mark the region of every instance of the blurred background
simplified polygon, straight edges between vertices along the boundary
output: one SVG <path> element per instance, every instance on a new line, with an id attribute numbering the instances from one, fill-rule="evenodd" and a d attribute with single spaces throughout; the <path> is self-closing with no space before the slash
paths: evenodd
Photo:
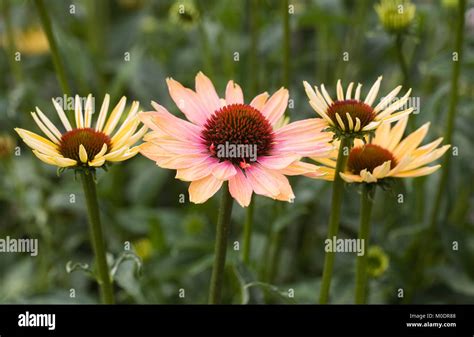
<path id="1" fill-rule="evenodd" d="M 443 135 L 446 127 L 459 1 L 413 1 L 417 11 L 404 33 L 391 33 L 374 9 L 377 1 L 309 0 L 183 1 L 105 0 L 61 1 L 44 0 L 70 89 L 81 96 L 93 93 L 97 107 L 108 92 L 114 105 L 123 94 L 131 100 L 139 100 L 144 111 L 151 109 L 150 100 L 156 101 L 182 116 L 169 96 L 164 78 L 171 76 L 188 87 L 194 87 L 194 76 L 201 70 L 210 77 L 221 95 L 229 78 L 242 85 L 247 102 L 260 91 L 273 92 L 282 86 L 289 87 L 292 103 L 287 113 L 293 121 L 316 116 L 307 101 L 301 81 L 325 85 L 333 96 L 337 79 L 341 78 L 344 86 L 352 81 L 364 83 L 363 96 L 378 76 L 383 75 L 381 97 L 400 83 L 413 88 L 412 96 L 420 98 L 420 113 L 411 117 L 411 129 L 431 120 L 431 127 L 425 143 Z M 0 253 L 0 303 L 97 303 L 97 284 L 77 266 L 93 261 L 87 230 L 87 215 L 81 187 L 71 170 L 57 175 L 56 168 L 40 162 L 12 130 L 16 126 L 39 132 L 30 114 L 37 105 L 51 119 L 59 123 L 50 98 L 64 96 L 52 60 L 52 54 L 33 0 L 1 0 L 0 36 L 0 238 L 38 238 L 40 252 L 35 258 L 25 254 Z M 369 303 L 474 303 L 473 131 L 474 112 L 474 2 L 468 1 L 464 34 L 464 49 L 452 143 L 459 152 L 452 157 L 448 183 L 443 191 L 435 234 L 428 244 L 425 235 L 441 171 L 417 182 L 408 179 L 394 185 L 393 190 L 377 192 L 373 214 L 370 259 Z M 212 262 L 218 195 L 202 206 L 189 203 L 186 183 L 174 179 L 174 171 L 161 169 L 140 155 L 97 175 L 101 214 L 111 263 L 125 252 L 134 252 L 140 259 L 125 259 L 115 274 L 117 297 L 119 303 L 206 303 Z M 242 303 L 315 303 L 319 292 L 331 193 L 330 183 L 299 177 L 290 179 L 296 196 L 295 204 L 279 203 L 257 196 L 250 263 L 242 263 L 241 250 L 234 250 L 235 242 L 241 243 L 245 209 L 234 206 L 223 302 Z M 353 303 L 355 254 L 337 254 L 331 296 L 333 303 Z M 341 221 L 340 237 L 352 238 L 357 236 L 359 205 L 358 188 L 347 185 Z M 429 249 L 432 253 L 421 265 L 414 263 L 419 249 Z M 424 277 L 414 278 L 419 267 L 425 269 Z"/>

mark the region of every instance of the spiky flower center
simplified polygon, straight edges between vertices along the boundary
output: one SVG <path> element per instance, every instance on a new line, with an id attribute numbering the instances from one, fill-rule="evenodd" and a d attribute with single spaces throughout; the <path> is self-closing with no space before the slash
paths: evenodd
<path id="1" fill-rule="evenodd" d="M 80 163 L 79 150 L 81 144 L 83 145 L 87 153 L 88 159 L 91 160 L 100 152 L 104 144 L 107 144 L 107 148 L 110 149 L 111 143 L 110 137 L 103 133 L 90 128 L 78 128 L 67 132 L 62 135 L 59 146 L 59 150 L 62 155 L 67 158 L 73 159 Z"/>
<path id="2" fill-rule="evenodd" d="M 390 161 L 390 167 L 393 168 L 397 165 L 397 161 L 391 152 L 385 149 L 380 146 L 373 144 L 366 144 L 366 145 L 355 147 L 350 152 L 347 164 L 348 169 L 351 173 L 355 174 L 359 174 L 362 170 L 367 169 L 368 172 L 372 173 L 375 168 L 381 165 L 386 161 Z"/>
<path id="3" fill-rule="evenodd" d="M 375 119 L 376 115 L 372 107 L 359 100 L 355 100 L 351 99 L 351 100 L 336 101 L 331 104 L 328 109 L 327 112 L 328 117 L 332 120 L 335 125 L 339 126 L 340 124 L 336 116 L 338 114 L 344 125 L 345 131 L 353 131 L 357 124 L 357 119 L 361 120 L 360 121 L 360 127 L 357 131 L 361 130 L 363 128 Z M 351 117 L 352 124 L 347 117 L 347 113 Z"/>
<path id="4" fill-rule="evenodd" d="M 261 112 L 249 105 L 243 104 L 232 104 L 223 107 L 215 112 L 206 122 L 202 134 L 205 144 L 212 155 L 222 161 L 227 160 L 244 168 L 250 163 L 256 160 L 257 156 L 261 156 L 268 155 L 273 147 L 274 135 L 272 126 L 267 119 L 263 116 Z"/>

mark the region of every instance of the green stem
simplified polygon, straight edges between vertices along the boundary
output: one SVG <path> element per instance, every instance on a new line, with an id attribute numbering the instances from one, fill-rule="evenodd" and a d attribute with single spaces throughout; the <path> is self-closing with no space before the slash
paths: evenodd
<path id="1" fill-rule="evenodd" d="M 291 50 L 290 45 L 290 35 L 289 12 L 289 0 L 283 0 L 283 9 L 282 7 L 283 13 L 283 54 L 283 85 L 285 88 L 289 88 L 290 82 L 290 54 Z"/>
<path id="2" fill-rule="evenodd" d="M 255 197 L 253 197 L 247 209 L 246 210 L 246 216 L 244 226 L 244 234 L 243 243 L 242 258 L 243 262 L 247 265 L 249 265 L 250 259 L 251 242 L 253 222 Z"/>
<path id="3" fill-rule="evenodd" d="M 51 23 L 50 19 L 45 6 L 43 0 L 35 0 L 35 2 L 40 18 L 43 29 L 47 37 L 51 52 L 53 62 L 57 77 L 61 87 L 63 93 L 69 96 L 71 95 L 71 91 L 67 80 L 66 75 L 57 46 L 55 38 L 53 34 Z"/>
<path id="4" fill-rule="evenodd" d="M 250 85 L 251 95 L 255 96 L 258 92 L 259 86 L 259 73 L 258 54 L 259 32 L 259 0 L 249 0 L 249 8 L 250 34 L 249 60 L 248 65 L 249 68 L 247 73 L 249 74 Z"/>
<path id="5" fill-rule="evenodd" d="M 403 53 L 403 37 L 400 33 L 395 36 L 395 48 L 397 56 L 397 57 L 403 77 L 403 81 L 404 87 L 408 88 L 410 81 L 409 69 L 408 64 Z"/>
<path id="6" fill-rule="evenodd" d="M 104 304 L 114 304 L 113 286 L 106 259 L 106 252 L 101 225 L 97 195 L 95 183 L 92 171 L 81 171 L 81 176 L 88 212 L 90 233 L 95 257 L 98 275 L 98 281 L 101 291 L 101 297 Z"/>
<path id="7" fill-rule="evenodd" d="M 361 200 L 360 223 L 359 233 L 358 237 L 359 241 L 363 242 L 364 250 L 364 254 L 360 256 L 358 254 L 356 261 L 355 295 L 355 304 L 366 304 L 367 280 L 367 254 L 369 246 L 370 230 L 370 219 L 373 203 L 370 195 L 372 186 L 369 184 L 363 184 Z"/>
<path id="8" fill-rule="evenodd" d="M 332 238 L 338 234 L 340 213 L 343 193 L 343 181 L 339 174 L 345 167 L 347 159 L 351 144 L 350 139 L 342 138 L 340 144 L 336 166 L 334 179 L 331 205 L 331 209 L 327 239 L 332 240 Z M 326 304 L 329 300 L 329 296 L 335 253 L 331 251 L 325 253 L 323 273 L 319 300 L 320 304 Z M 345 153 L 347 150 L 347 156 Z"/>
<path id="9" fill-rule="evenodd" d="M 210 283 L 209 304 L 219 304 L 221 301 L 222 286 L 225 266 L 228 236 L 229 232 L 233 201 L 232 197 L 229 192 L 227 183 L 223 183 L 222 190 L 221 202 L 219 210 L 216 232 L 215 251 L 214 261 L 211 279 Z"/>
<path id="10" fill-rule="evenodd" d="M 7 48 L 6 48 L 8 56 L 7 57 L 14 76 L 17 82 L 21 82 L 23 79 L 23 74 L 22 69 L 19 64 L 15 59 L 14 55 L 16 50 L 15 39 L 12 25 L 11 21 L 9 0 L 2 0 L 2 10 L 5 22 L 5 28 L 7 40 Z"/>

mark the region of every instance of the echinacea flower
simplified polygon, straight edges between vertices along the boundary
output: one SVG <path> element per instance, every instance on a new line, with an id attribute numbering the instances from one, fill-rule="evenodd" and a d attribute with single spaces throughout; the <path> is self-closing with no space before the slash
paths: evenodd
<path id="1" fill-rule="evenodd" d="M 308 82 L 304 81 L 305 90 L 309 98 L 309 102 L 312 107 L 325 121 L 329 130 L 333 132 L 336 139 L 343 137 L 353 139 L 358 138 L 362 139 L 382 124 L 396 121 L 411 113 L 414 108 L 408 108 L 401 111 L 397 111 L 407 103 L 411 89 L 400 99 L 396 99 L 397 94 L 401 91 L 402 86 L 398 86 L 385 96 L 380 101 L 377 105 L 373 106 L 379 91 L 382 76 L 380 76 L 373 85 L 366 96 L 365 100 L 360 100 L 362 84 L 358 84 L 353 95 L 352 91 L 354 85 L 353 81 L 349 84 L 344 94 L 340 79 L 337 83 L 337 100 L 332 100 L 323 83 L 320 87 L 321 91 L 315 85 L 314 90 Z"/>
<path id="2" fill-rule="evenodd" d="M 35 112 L 31 112 L 33 118 L 38 126 L 47 137 L 47 139 L 33 132 L 16 127 L 15 130 L 38 158 L 48 164 L 57 166 L 61 168 L 93 167 L 101 167 L 107 162 L 117 162 L 126 160 L 136 155 L 139 150 L 139 146 L 133 146 L 146 133 L 147 129 L 144 125 L 140 130 L 136 131 L 140 123 L 137 117 L 139 103 L 134 101 L 127 116 L 114 134 L 126 105 L 126 97 L 122 97 L 107 119 L 110 98 L 107 93 L 101 107 L 99 116 L 94 126 L 92 126 L 92 116 L 94 112 L 92 94 L 87 97 L 83 113 L 79 96 L 75 96 L 75 128 L 69 122 L 63 109 L 57 101 L 52 99 L 53 104 L 66 131 L 60 131 L 37 106 Z"/>
<path id="3" fill-rule="evenodd" d="M 175 117 L 162 106 L 154 102 L 152 104 L 156 111 L 146 112 L 139 114 L 140 120 L 153 131 L 146 135 L 140 151 L 143 155 L 156 162 L 160 167 L 177 170 L 176 179 L 192 182 L 189 187 L 190 200 L 195 203 L 203 203 L 216 193 L 224 182 L 228 181 L 230 194 L 243 207 L 248 206 L 253 192 L 278 200 L 291 201 L 295 198 L 292 189 L 285 175 L 297 175 L 311 172 L 316 173 L 318 167 L 299 161 L 304 156 L 318 157 L 325 156 L 333 148 L 328 143 L 331 134 L 321 131 L 325 126 L 321 119 L 313 118 L 290 123 L 281 127 L 283 115 L 287 107 L 289 95 L 287 89 L 281 88 L 271 96 L 265 92 L 255 97 L 249 104 L 245 104 L 241 88 L 232 81 L 228 82 L 224 99 L 219 97 L 210 79 L 200 72 L 195 79 L 196 91 L 187 88 L 171 78 L 167 79 L 168 89 L 173 100 L 189 121 Z"/>
<path id="4" fill-rule="evenodd" d="M 426 166 L 441 157 L 451 145 L 445 145 L 439 148 L 438 147 L 444 138 L 439 138 L 428 144 L 420 146 L 429 129 L 429 123 L 425 124 L 402 140 L 407 123 L 408 115 L 396 123 L 392 128 L 390 124 L 384 124 L 378 128 L 372 141 L 366 144 L 361 140 L 356 140 L 354 146 L 350 151 L 345 170 L 339 174 L 347 183 L 376 183 L 386 178 L 403 178 L 416 177 L 428 175 L 439 169 L 441 165 Z M 328 173 L 323 179 L 334 180 L 337 150 L 331 154 L 331 158 L 313 158 L 327 167 L 319 167 Z"/>

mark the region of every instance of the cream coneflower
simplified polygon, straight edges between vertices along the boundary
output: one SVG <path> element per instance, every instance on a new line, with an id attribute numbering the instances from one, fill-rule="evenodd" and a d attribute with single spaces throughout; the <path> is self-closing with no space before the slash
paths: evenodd
<path id="1" fill-rule="evenodd" d="M 333 132 L 336 139 L 340 139 L 341 137 L 353 139 L 358 138 L 364 138 L 367 134 L 371 133 L 383 123 L 387 123 L 396 121 L 411 113 L 414 108 L 409 108 L 399 111 L 408 101 L 411 89 L 400 99 L 395 99 L 403 86 L 398 86 L 373 106 L 378 94 L 382 77 L 381 75 L 373 85 L 366 96 L 365 100 L 361 100 L 361 90 L 362 86 L 359 82 L 353 94 L 354 82 L 349 83 L 345 94 L 340 79 L 337 83 L 337 100 L 332 100 L 323 83 L 320 87 L 321 91 L 315 85 L 314 90 L 308 82 L 304 81 L 305 90 L 309 98 L 309 103 L 313 108 L 326 122 L 329 130 Z"/>
<path id="2" fill-rule="evenodd" d="M 33 153 L 45 163 L 56 166 L 62 169 L 73 168 L 80 173 L 84 191 L 89 217 L 89 229 L 91 236 L 95 259 L 97 281 L 100 287 L 102 302 L 109 304 L 114 303 L 113 285 L 109 268 L 107 264 L 105 244 L 103 237 L 95 180 L 94 182 L 95 169 L 102 167 L 108 162 L 123 161 L 132 157 L 138 153 L 139 146 L 132 147 L 147 131 L 146 125 L 136 132 L 140 122 L 137 117 L 139 102 L 133 102 L 128 115 L 119 127 L 119 123 L 126 104 L 126 100 L 124 96 L 112 111 L 110 116 L 107 120 L 110 97 L 107 93 L 101 107 L 99 116 L 94 126 L 92 124 L 92 116 L 94 112 L 92 94 L 87 97 L 83 114 L 79 96 L 75 96 L 75 127 L 73 128 L 61 106 L 53 98 L 53 104 L 66 131 L 61 132 L 46 116 L 38 107 L 32 115 L 36 123 L 48 139 L 27 130 L 16 128 L 16 131 L 27 145 L 33 149 Z M 117 132 L 113 131 L 118 127 Z"/>
<path id="3" fill-rule="evenodd" d="M 427 166 L 442 156 L 451 145 L 445 145 L 438 148 L 443 139 L 441 137 L 425 145 L 420 146 L 429 129 L 429 123 L 425 124 L 402 140 L 408 119 L 408 115 L 398 122 L 392 128 L 390 124 L 382 124 L 375 133 L 375 137 L 369 143 L 365 143 L 361 140 L 357 139 L 348 156 L 347 165 L 340 173 L 342 179 L 350 183 L 362 183 L 362 189 L 360 219 L 360 226 L 358 239 L 362 241 L 367 250 L 369 246 L 370 230 L 370 218 L 376 184 L 384 184 L 388 178 L 408 178 L 428 175 L 439 169 L 440 165 Z M 366 303 L 367 265 L 367 255 L 357 256 L 356 264 L 355 301 L 358 304 Z M 315 160 L 326 165 L 327 179 L 333 179 L 336 171 L 335 151 L 330 159 L 315 158 Z"/>
<path id="4" fill-rule="evenodd" d="M 355 139 L 363 139 L 374 134 L 376 128 L 385 123 L 389 123 L 400 119 L 412 112 L 412 108 L 399 111 L 408 101 L 411 89 L 400 99 L 395 100 L 402 87 L 398 86 L 373 106 L 378 94 L 382 79 L 381 75 L 370 89 L 365 99 L 361 100 L 361 90 L 362 86 L 359 82 L 353 93 L 354 83 L 350 83 L 344 93 L 340 79 L 337 83 L 337 100 L 332 100 L 323 83 L 320 87 L 321 91 L 315 86 L 314 91 L 307 81 L 303 82 L 311 106 L 322 118 L 326 124 L 328 130 L 334 133 L 333 140 L 340 140 L 340 144 L 335 169 L 339 173 L 345 165 L 346 157 L 344 153 L 351 149 Z M 338 235 L 339 219 L 343 190 L 343 183 L 338 174 L 333 184 L 331 207 L 328 229 L 328 240 Z M 334 252 L 326 251 L 319 301 L 322 304 L 328 303 L 334 260 Z"/>
<path id="5" fill-rule="evenodd" d="M 83 113 L 79 96 L 75 96 L 75 127 L 69 122 L 63 109 L 56 100 L 52 99 L 53 104 L 66 131 L 60 131 L 37 106 L 35 112 L 31 112 L 33 119 L 47 138 L 41 136 L 33 132 L 19 128 L 15 128 L 16 131 L 37 157 L 45 163 L 63 168 L 96 167 L 101 167 L 107 162 L 117 162 L 126 160 L 136 155 L 139 150 L 139 146 L 134 146 L 148 130 L 144 125 L 140 130 L 136 131 L 140 123 L 137 117 L 139 103 L 134 101 L 127 116 L 122 124 L 117 128 L 126 105 L 126 97 L 122 98 L 112 111 L 109 118 L 107 119 L 110 98 L 107 93 L 103 102 L 97 122 L 92 125 L 92 116 L 94 112 L 92 94 L 87 97 Z"/>
<path id="6" fill-rule="evenodd" d="M 439 169 L 441 165 L 426 166 L 441 157 L 451 145 L 445 145 L 438 148 L 443 138 L 439 138 L 423 146 L 419 146 L 427 134 L 429 127 L 428 122 L 402 140 L 403 134 L 407 125 L 408 117 L 404 117 L 393 126 L 385 124 L 378 128 L 372 141 L 366 144 L 360 140 L 355 141 L 354 147 L 350 150 L 345 170 L 339 174 L 347 183 L 376 183 L 386 178 L 407 178 L 428 175 Z M 325 166 L 319 168 L 328 174 L 321 178 L 330 180 L 334 179 L 337 151 L 335 149 L 329 158 L 313 158 Z"/>
<path id="7" fill-rule="evenodd" d="M 327 143 L 331 138 L 330 134 L 321 131 L 325 126 L 321 119 L 314 118 L 295 122 L 285 125 L 281 120 L 287 107 L 289 95 L 287 90 L 282 88 L 271 96 L 266 92 L 257 96 L 248 104 L 244 103 L 243 93 L 240 87 L 232 81 L 228 82 L 224 99 L 219 97 L 210 79 L 200 72 L 196 77 L 196 91 L 186 88 L 171 78 L 167 79 L 168 88 L 172 98 L 189 121 L 183 120 L 172 115 L 162 106 L 154 102 L 152 104 L 156 111 L 141 113 L 140 118 L 152 131 L 145 136 L 140 152 L 161 167 L 177 170 L 176 178 L 182 180 L 191 182 L 189 189 L 190 201 L 196 203 L 204 203 L 222 187 L 223 191 L 216 236 L 215 259 L 211 281 L 209 303 L 218 303 L 220 299 L 222 276 L 225 260 L 226 245 L 233 198 L 243 207 L 248 206 L 253 193 L 284 201 L 293 201 L 294 194 L 286 176 L 317 172 L 317 167 L 299 160 L 305 156 L 324 156 L 333 148 Z"/>

